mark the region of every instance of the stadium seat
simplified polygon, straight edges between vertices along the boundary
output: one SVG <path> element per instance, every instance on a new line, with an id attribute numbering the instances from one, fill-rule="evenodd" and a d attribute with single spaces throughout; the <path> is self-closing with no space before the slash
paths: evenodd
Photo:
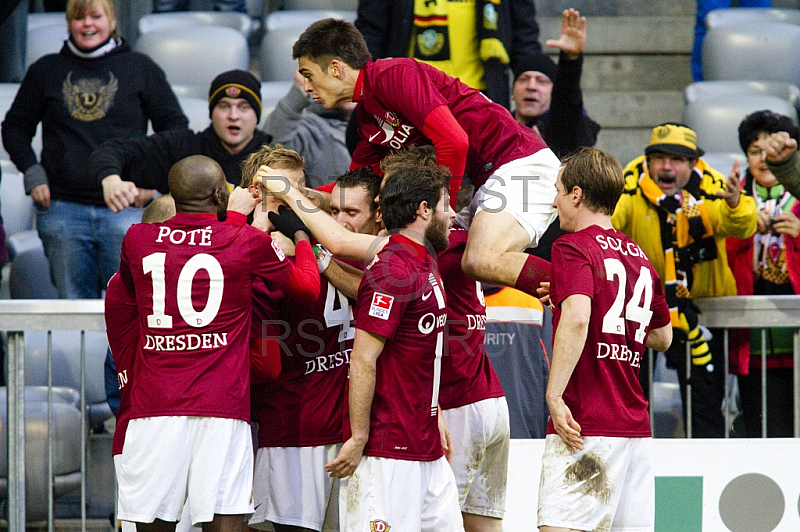
<path id="1" fill-rule="evenodd" d="M 47 433 L 47 387 L 25 386 L 25 439 L 26 521 L 29 523 L 46 520 L 48 509 L 47 470 L 48 456 Z M 81 432 L 75 428 L 80 427 L 80 401 L 75 390 L 64 388 L 54 388 L 52 405 L 53 471 L 53 483 L 54 499 L 79 489 L 81 480 Z M 0 499 L 5 499 L 8 491 L 7 404 L 7 387 L 0 387 Z"/>
<path id="2" fill-rule="evenodd" d="M 184 113 L 189 120 L 189 128 L 195 131 L 203 131 L 210 125 L 211 121 L 208 106 L 208 99 L 189 96 L 178 96 L 178 100 Z"/>
<path id="3" fill-rule="evenodd" d="M 95 331 L 86 331 L 85 356 L 85 373 L 87 421 L 90 427 L 99 427 L 104 421 L 113 415 L 106 401 L 104 366 L 108 344 L 105 332 Z M 80 390 L 80 331 L 54 330 L 52 343 L 53 385 Z M 47 331 L 33 331 L 25 331 L 25 378 L 26 386 L 47 386 Z"/>
<path id="4" fill-rule="evenodd" d="M 51 280 L 48 260 L 41 246 L 19 251 L 11 262 L 9 277 L 9 286 L 11 299 L 58 299 L 57 290 Z"/>
<path id="5" fill-rule="evenodd" d="M 179 27 L 154 30 L 140 36 L 136 44 L 136 50 L 148 55 L 164 70 L 171 85 L 193 85 L 204 86 L 207 91 L 212 81 L 219 73 L 234 69 L 248 70 L 250 60 L 247 40 L 239 31 L 226 27 L 209 25 L 200 27 Z"/>
<path id="6" fill-rule="evenodd" d="M 262 83 L 261 92 L 263 105 L 261 119 L 259 123 L 259 128 L 263 128 L 265 122 L 268 115 L 273 111 L 280 99 L 284 97 L 289 91 L 291 87 L 294 83 L 290 81 L 268 81 Z"/>
<path id="7" fill-rule="evenodd" d="M 789 116 L 797 124 L 797 114 L 795 108 L 786 100 L 773 96 L 758 94 L 726 94 L 710 99 L 699 100 L 685 104 L 682 121 L 697 132 L 698 145 L 708 152 L 725 152 L 736 153 L 741 151 L 738 140 L 738 125 L 746 115 L 759 110 L 768 110 Z"/>
<path id="8" fill-rule="evenodd" d="M 719 80 L 692 83 L 685 88 L 684 99 L 687 104 L 702 99 L 716 98 L 721 95 L 736 94 L 760 94 L 773 96 L 784 99 L 796 108 L 800 103 L 800 88 L 796 85 L 790 83 L 782 82 L 749 81 L 739 80 Z"/>
<path id="9" fill-rule="evenodd" d="M 358 0 L 284 0 L 283 5 L 283 10 L 335 10 L 356 11 L 358 7 Z"/>
<path id="10" fill-rule="evenodd" d="M 703 72 L 705 80 L 742 80 L 781 81 L 800 85 L 800 56 L 797 52 L 800 47 L 800 26 L 781 22 L 766 22 L 757 24 L 728 24 L 709 29 L 703 44 Z"/>
<path id="11" fill-rule="evenodd" d="M 292 47 L 302 32 L 313 22 L 326 18 L 337 18 L 351 22 L 355 21 L 356 11 L 314 10 L 305 11 L 275 11 L 266 17 L 265 30 L 261 45 L 261 80 L 266 81 L 293 81 L 297 63 L 292 57 Z"/>
<path id="12" fill-rule="evenodd" d="M 60 26 L 66 30 L 67 26 L 66 16 L 64 12 L 36 12 L 34 13 L 29 13 L 27 17 L 27 25 L 28 29 L 49 26 Z"/>
<path id="13" fill-rule="evenodd" d="M 27 37 L 25 61 L 26 69 L 33 63 L 44 55 L 58 53 L 61 49 L 68 35 L 66 20 L 62 24 L 58 25 L 52 24 L 44 24 L 28 27 L 27 33 Z"/>
<path id="14" fill-rule="evenodd" d="M 157 30 L 168 28 L 187 27 L 214 25 L 231 28 L 241 33 L 244 37 L 249 38 L 253 30 L 253 21 L 247 14 L 235 12 L 201 11 L 188 11 L 184 12 L 154 13 L 148 14 L 139 19 L 138 26 L 141 35 Z"/>
<path id="15" fill-rule="evenodd" d="M 0 159 L 0 171 L 2 171 L 2 178 L 0 182 L 0 214 L 2 215 L 3 225 L 7 237 L 33 228 L 34 216 L 34 209 L 33 200 L 25 194 L 22 175 L 10 161 Z"/>
<path id="16" fill-rule="evenodd" d="M 800 24 L 800 10 L 796 9 L 762 8 L 740 8 L 738 7 L 713 10 L 706 15 L 706 27 L 709 29 L 731 24 L 746 25 L 752 25 L 757 26 L 765 22 L 781 22 L 793 24 Z"/>
<path id="17" fill-rule="evenodd" d="M 6 114 L 18 92 L 19 87 L 19 83 L 0 83 L 0 123 L 4 120 Z M 38 125 L 36 134 L 33 139 L 32 144 L 34 151 L 38 157 L 41 152 L 42 143 L 41 136 L 41 125 Z M 11 159 L 0 141 L 0 159 L 9 160 Z"/>

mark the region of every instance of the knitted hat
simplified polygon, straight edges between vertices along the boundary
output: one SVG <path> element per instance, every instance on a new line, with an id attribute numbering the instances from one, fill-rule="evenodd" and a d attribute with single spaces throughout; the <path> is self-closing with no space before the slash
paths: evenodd
<path id="1" fill-rule="evenodd" d="M 702 156 L 705 152 L 701 149 L 697 147 L 697 137 L 695 132 L 687 126 L 676 124 L 663 124 L 654 128 L 651 137 L 650 144 L 645 149 L 645 154 L 648 155 L 653 152 L 671 154 L 694 159 Z"/>
<path id="2" fill-rule="evenodd" d="M 532 71 L 540 72 L 547 76 L 552 81 L 554 81 L 557 73 L 557 65 L 549 56 L 539 53 L 523 56 L 514 61 L 513 69 L 515 81 L 523 72 Z"/>
<path id="3" fill-rule="evenodd" d="M 242 98 L 248 101 L 253 108 L 256 114 L 257 120 L 259 120 L 262 111 L 261 90 L 261 84 L 259 80 L 249 72 L 241 70 L 232 70 L 220 74 L 213 80 L 209 92 L 209 111 L 211 112 L 215 106 L 223 97 L 234 98 Z"/>

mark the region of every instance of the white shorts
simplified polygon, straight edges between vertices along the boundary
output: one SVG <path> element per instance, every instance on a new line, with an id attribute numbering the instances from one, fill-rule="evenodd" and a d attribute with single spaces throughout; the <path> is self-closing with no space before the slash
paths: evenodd
<path id="1" fill-rule="evenodd" d="M 161 416 L 132 420 L 128 426 L 122 453 L 114 457 L 119 494 L 118 519 L 149 524 L 156 519 L 177 522 L 181 516 L 184 503 L 188 502 L 191 523 L 211 522 L 215 514 L 231 515 L 248 514 L 253 512 L 252 497 L 253 457 L 251 433 L 249 424 L 240 420 L 208 417 Z"/>
<path id="2" fill-rule="evenodd" d="M 463 228 L 469 228 L 472 219 L 479 211 L 496 212 L 502 211 L 512 215 L 529 234 L 530 241 L 527 247 L 534 247 L 539 243 L 539 239 L 557 215 L 553 205 L 556 193 L 555 184 L 561 164 L 559 160 L 548 147 L 529 156 L 509 162 L 498 168 L 490 178 L 476 191 L 468 209 L 457 214 L 457 221 Z"/>
<path id="3" fill-rule="evenodd" d="M 483 400 L 457 408 L 442 410 L 443 417 L 452 437 L 454 456 L 450 463 L 456 480 L 461 510 L 466 513 L 503 519 L 505 508 L 510 437 L 509 414 L 505 396 Z"/>
<path id="4" fill-rule="evenodd" d="M 249 522 L 250 527 L 262 530 L 274 530 L 270 523 L 290 525 L 320 531 L 339 532 L 338 507 L 339 480 L 330 477 L 324 468 L 325 464 L 335 459 L 342 444 L 329 444 L 331 445 L 308 447 L 264 447 L 257 450 L 253 491 L 255 513 Z"/>
<path id="5" fill-rule="evenodd" d="M 341 532 L 388 532 L 391 527 L 391 532 L 463 532 L 462 516 L 459 508 L 455 481 L 451 468 L 444 457 L 431 462 L 401 460 L 364 456 L 353 474 L 341 482 L 339 499 Z"/>
<path id="6" fill-rule="evenodd" d="M 558 435 L 547 435 L 541 473 L 538 508 L 538 526 L 561 527 L 589 531 L 653 531 L 655 518 L 655 493 L 651 438 L 584 437 L 584 449 L 572 454 Z"/>

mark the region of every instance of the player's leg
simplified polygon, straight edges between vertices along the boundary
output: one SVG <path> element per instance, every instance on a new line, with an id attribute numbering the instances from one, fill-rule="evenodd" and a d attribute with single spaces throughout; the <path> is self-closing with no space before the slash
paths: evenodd
<path id="1" fill-rule="evenodd" d="M 220 514 L 215 514 L 213 520 L 210 522 L 202 523 L 202 528 L 203 532 L 242 532 L 243 528 L 244 518 L 243 514 L 234 515 Z"/>
<path id="2" fill-rule="evenodd" d="M 486 516 L 466 513 L 462 512 L 464 527 L 465 532 L 501 532 L 503 528 L 502 525 L 502 519 Z"/>
<path id="3" fill-rule="evenodd" d="M 273 526 L 276 532 L 320 532 L 314 530 L 297 526 L 278 524 L 273 522 Z"/>
<path id="4" fill-rule="evenodd" d="M 542 275 L 549 274 L 549 263 L 521 252 L 528 247 L 535 247 L 549 225 L 556 218 L 553 203 L 555 196 L 555 183 L 560 163 L 553 153 L 548 149 L 502 166 L 476 193 L 470 207 L 471 212 L 475 213 L 469 228 L 469 237 L 462 261 L 462 267 L 467 274 L 482 282 L 513 287 L 534 294 Z"/>
<path id="5" fill-rule="evenodd" d="M 171 532 L 175 531 L 177 522 L 167 521 L 163 521 L 159 519 L 155 519 L 152 523 L 136 523 L 136 532 Z"/>

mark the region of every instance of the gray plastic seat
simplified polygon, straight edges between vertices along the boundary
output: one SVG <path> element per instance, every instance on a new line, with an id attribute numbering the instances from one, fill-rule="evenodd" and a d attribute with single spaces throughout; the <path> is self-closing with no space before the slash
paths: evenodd
<path id="1" fill-rule="evenodd" d="M 25 425 L 26 445 L 25 454 L 26 522 L 42 521 L 47 518 L 48 499 L 47 480 L 48 449 L 47 442 L 47 391 L 46 387 L 25 386 Z M 53 466 L 53 486 L 55 499 L 80 488 L 81 444 L 80 421 L 79 398 L 73 389 L 54 388 L 52 408 Z M 5 499 L 8 491 L 7 415 L 7 387 L 0 387 L 0 498 Z"/>
<path id="2" fill-rule="evenodd" d="M 314 22 L 327 18 L 335 18 L 354 23 L 356 16 L 356 11 L 316 10 L 306 10 L 304 11 L 282 11 L 274 12 L 267 16 L 265 23 L 265 31 L 262 39 L 260 59 L 261 65 L 261 80 L 266 81 L 293 81 L 298 62 L 292 58 L 292 48 L 297 39 L 308 26 Z"/>
<path id="3" fill-rule="evenodd" d="M 247 39 L 239 32 L 227 27 L 209 25 L 205 26 L 178 27 L 154 30 L 140 36 L 136 44 L 136 50 L 149 55 L 165 72 L 170 85 L 194 85 L 205 86 L 206 92 L 215 76 L 222 72 L 234 69 L 248 70 L 250 61 Z"/>
<path id="4" fill-rule="evenodd" d="M 795 108 L 786 100 L 773 96 L 758 94 L 726 94 L 710 99 L 699 100 L 685 104 L 683 115 L 683 121 L 697 133 L 698 145 L 708 152 L 726 152 L 735 153 L 741 151 L 738 140 L 738 127 L 742 119 L 750 113 L 760 110 L 768 110 L 788 116 L 797 124 L 797 114 Z"/>
<path id="5" fill-rule="evenodd" d="M 105 332 L 93 331 L 86 331 L 85 370 L 87 421 L 91 427 L 99 427 L 107 419 L 113 416 L 106 400 L 104 366 L 108 344 Z M 80 331 L 53 330 L 53 385 L 80 390 Z M 47 331 L 25 331 L 25 381 L 27 386 L 44 386 L 47 382 Z"/>
<path id="6" fill-rule="evenodd" d="M 262 103 L 262 113 L 258 128 L 263 128 L 265 124 L 266 120 L 270 113 L 274 110 L 278 103 L 289 91 L 294 82 L 292 81 L 267 81 L 262 83 L 261 87 Z"/>
<path id="7" fill-rule="evenodd" d="M 4 120 L 6 115 L 14 100 L 19 89 L 20 84 L 16 83 L 0 83 L 0 123 Z M 32 141 L 32 146 L 37 156 L 41 153 L 42 143 L 41 124 L 39 124 L 35 135 Z M 9 160 L 11 159 L 0 141 L 0 159 Z"/>
<path id="8" fill-rule="evenodd" d="M 22 175 L 10 161 L 0 159 L 0 169 L 2 176 L 0 183 L 0 212 L 2 216 L 4 229 L 8 238 L 15 234 L 33 229 L 34 217 L 34 207 L 33 200 L 25 194 Z"/>
<path id="9" fill-rule="evenodd" d="M 211 121 L 209 112 L 207 99 L 190 96 L 178 96 L 178 100 L 184 113 L 189 120 L 189 128 L 195 131 L 203 131 L 210 125 Z"/>
<path id="10" fill-rule="evenodd" d="M 235 12 L 201 11 L 182 12 L 154 13 L 148 14 L 139 19 L 138 26 L 141 35 L 157 30 L 168 28 L 187 27 L 214 25 L 226 27 L 236 30 L 248 39 L 254 28 L 253 20 L 246 14 Z"/>
<path id="11" fill-rule="evenodd" d="M 797 52 L 800 48 L 800 26 L 781 22 L 765 22 L 756 24 L 729 24 L 709 29 L 703 44 L 703 72 L 705 80 L 742 80 L 781 81 L 799 85 L 800 81 L 800 56 Z"/>
<path id="12" fill-rule="evenodd" d="M 57 290 L 51 280 L 48 260 L 41 245 L 37 247 L 32 247 L 17 252 L 11 263 L 9 277 L 9 286 L 11 299 L 58 299 Z"/>
<path id="13" fill-rule="evenodd" d="M 715 98 L 721 95 L 736 94 L 761 94 L 773 96 L 784 99 L 797 108 L 800 103 L 800 88 L 796 85 L 787 82 L 765 81 L 727 80 L 693 82 L 684 90 L 684 99 L 686 103 L 692 102 L 703 99 Z"/>
<path id="14" fill-rule="evenodd" d="M 52 24 L 45 24 L 29 27 L 27 31 L 26 56 L 26 69 L 33 63 L 44 55 L 58 53 L 61 49 L 68 36 L 66 21 L 64 18 L 63 24 L 58 25 Z"/>
<path id="15" fill-rule="evenodd" d="M 38 12 L 34 13 L 29 13 L 27 17 L 27 28 L 37 28 L 45 26 L 60 26 L 66 29 L 67 25 L 66 15 L 65 12 Z"/>
<path id="16" fill-rule="evenodd" d="M 764 22 L 781 22 L 793 24 L 800 24 L 800 10 L 796 9 L 766 8 L 740 8 L 738 7 L 713 10 L 706 15 L 706 27 L 709 29 L 731 24 L 744 24 L 757 26 Z"/>

